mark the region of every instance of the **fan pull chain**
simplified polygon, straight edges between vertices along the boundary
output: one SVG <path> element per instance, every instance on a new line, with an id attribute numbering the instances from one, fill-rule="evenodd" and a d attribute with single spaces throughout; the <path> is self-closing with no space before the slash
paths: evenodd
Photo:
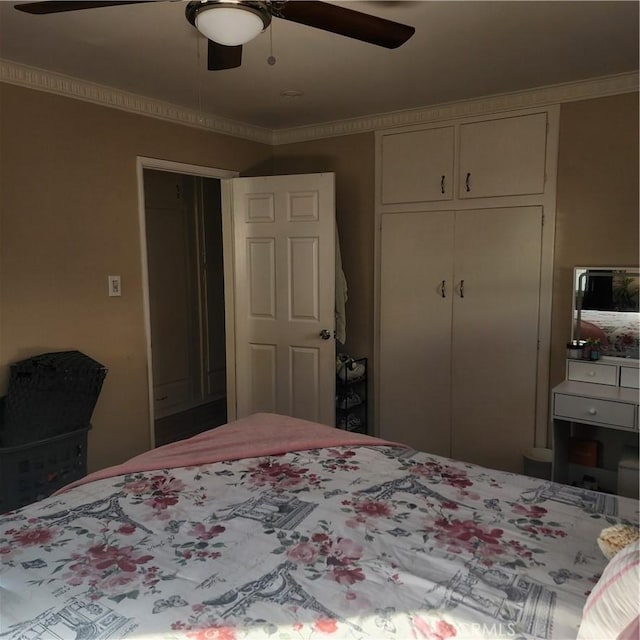
<path id="1" fill-rule="evenodd" d="M 275 65 L 276 63 L 276 59 L 273 54 L 273 23 L 272 21 L 269 27 L 270 45 L 270 54 L 268 58 L 267 59 L 267 63 L 271 66 Z"/>
<path id="2" fill-rule="evenodd" d="M 203 124 L 205 120 L 202 108 L 202 74 L 200 66 L 201 62 L 201 46 L 202 38 L 198 36 L 196 39 L 196 48 L 197 62 L 196 66 L 197 80 L 197 95 L 198 111 L 197 120 L 199 124 Z"/>

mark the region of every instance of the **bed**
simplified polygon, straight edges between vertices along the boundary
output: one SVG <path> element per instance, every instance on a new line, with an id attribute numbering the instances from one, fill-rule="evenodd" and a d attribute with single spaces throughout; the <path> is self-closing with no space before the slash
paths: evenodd
<path id="1" fill-rule="evenodd" d="M 585 602 L 607 563 L 595 543 L 601 529 L 615 523 L 638 524 L 638 502 L 440 458 L 370 437 L 273 414 L 257 414 L 174 444 L 161 447 L 119 466 L 99 472 L 42 501 L 0 517 L 0 637 L 9 640 L 62 639 L 205 640 L 346 638 L 351 639 L 544 638 L 575 639 Z"/>
<path id="2" fill-rule="evenodd" d="M 598 338 L 601 342 L 602 353 L 606 355 L 638 358 L 640 346 L 640 313 L 632 311 L 622 312 L 616 311 L 581 310 L 581 324 L 580 337 L 584 339 L 591 338 Z"/>

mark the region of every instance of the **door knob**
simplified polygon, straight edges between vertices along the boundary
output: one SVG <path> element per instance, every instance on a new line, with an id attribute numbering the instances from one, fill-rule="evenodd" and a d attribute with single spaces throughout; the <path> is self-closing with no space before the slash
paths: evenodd
<path id="1" fill-rule="evenodd" d="M 327 329 L 323 329 L 320 333 L 320 337 L 324 340 L 329 340 L 331 336 L 331 332 Z"/>

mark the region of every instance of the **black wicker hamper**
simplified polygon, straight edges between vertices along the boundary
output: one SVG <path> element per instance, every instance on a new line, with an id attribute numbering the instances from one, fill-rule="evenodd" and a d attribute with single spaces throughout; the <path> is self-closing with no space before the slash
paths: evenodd
<path id="1" fill-rule="evenodd" d="M 63 351 L 39 355 L 11 364 L 8 391 L 5 400 L 3 425 L 0 430 L 0 446 L 5 447 L 40 441 L 48 438 L 88 427 L 107 371 L 105 367 L 80 351 Z"/>

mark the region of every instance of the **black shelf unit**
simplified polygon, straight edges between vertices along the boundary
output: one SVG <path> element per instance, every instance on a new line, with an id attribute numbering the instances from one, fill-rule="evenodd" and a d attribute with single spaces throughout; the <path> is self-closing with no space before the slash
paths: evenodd
<path id="1" fill-rule="evenodd" d="M 0 399 L 0 513 L 11 511 L 48 496 L 64 486 L 85 476 L 87 472 L 87 442 L 91 418 L 107 372 L 104 366 L 81 352 L 73 350 L 39 354 L 11 365 L 7 395 Z"/>
<path id="2" fill-rule="evenodd" d="M 336 377 L 336 427 L 349 431 L 368 434 L 368 358 L 363 358 L 353 359 L 339 370 Z M 353 376 L 359 369 L 363 369 L 362 375 Z"/>

